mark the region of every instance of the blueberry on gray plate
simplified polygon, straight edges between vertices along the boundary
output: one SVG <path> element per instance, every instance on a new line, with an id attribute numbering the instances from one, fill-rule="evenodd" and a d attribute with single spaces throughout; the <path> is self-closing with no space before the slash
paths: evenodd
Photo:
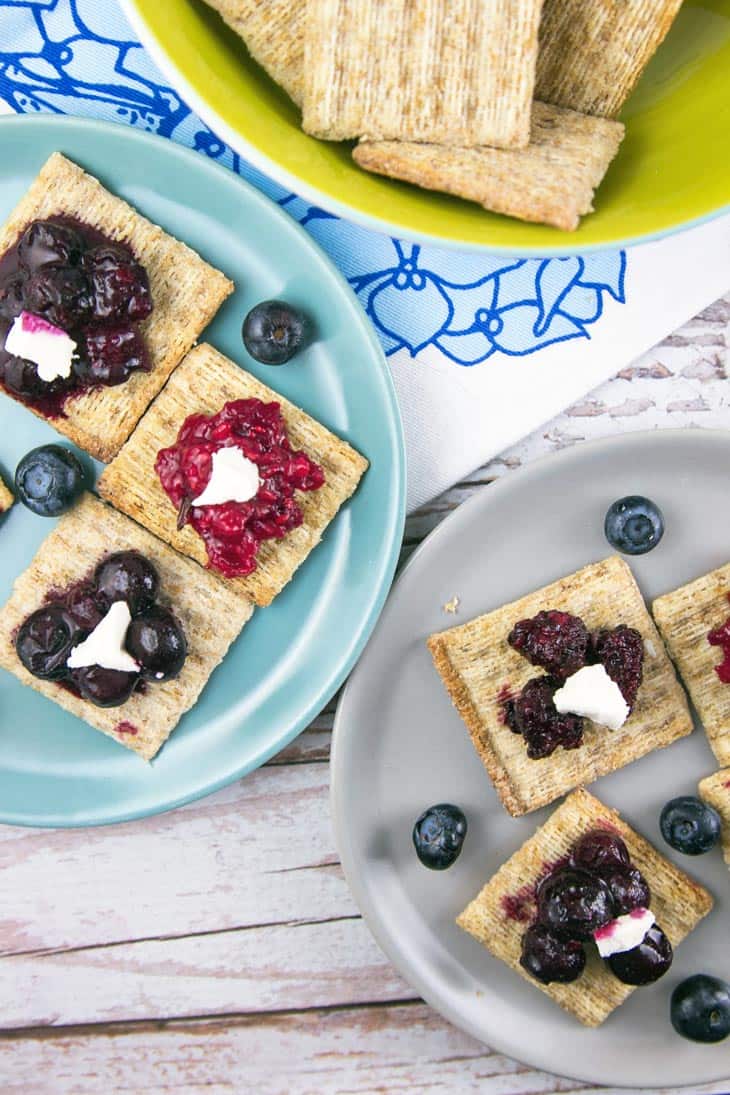
<path id="1" fill-rule="evenodd" d="M 695 796 L 686 795 L 674 798 L 665 805 L 660 816 L 660 828 L 664 839 L 673 848 L 681 853 L 694 856 L 704 854 L 717 844 L 721 835 L 721 819 L 716 810 Z"/>
<path id="2" fill-rule="evenodd" d="M 635 555 L 647 553 L 657 546 L 663 536 L 665 527 L 662 512 L 654 502 L 644 496 L 626 496 L 614 502 L 607 511 L 604 526 L 606 538 L 614 549 L 624 554 Z"/>
<path id="3" fill-rule="evenodd" d="M 289 361 L 304 343 L 307 333 L 307 322 L 302 313 L 284 301 L 270 300 L 258 304 L 249 312 L 243 323 L 242 336 L 246 349 L 255 360 L 267 365 L 280 365 Z"/>
<path id="4" fill-rule="evenodd" d="M 35 514 L 46 517 L 56 517 L 68 510 L 84 488 L 86 478 L 82 464 L 70 449 L 60 445 L 50 444 L 33 449 L 23 457 L 17 466 L 15 474 L 16 493 L 21 502 Z"/>
<path id="5" fill-rule="evenodd" d="M 439 804 L 429 808 L 420 815 L 415 824 L 413 831 L 413 842 L 418 857 L 423 865 L 434 870 L 442 870 L 451 866 L 459 856 L 467 830 L 467 822 L 464 813 L 456 806 L 449 804 Z"/>
<path id="6" fill-rule="evenodd" d="M 730 1034 L 730 986 L 727 982 L 706 974 L 696 974 L 685 979 L 673 990 L 670 1006 L 670 1016 L 673 1027 L 682 1036 L 693 1041 L 705 1043 L 714 1043 L 722 1040 Z"/>

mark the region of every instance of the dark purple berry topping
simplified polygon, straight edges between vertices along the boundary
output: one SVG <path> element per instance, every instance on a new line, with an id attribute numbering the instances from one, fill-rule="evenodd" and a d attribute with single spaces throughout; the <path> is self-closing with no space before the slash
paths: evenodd
<path id="1" fill-rule="evenodd" d="M 603 830 L 596 829 L 587 833 L 577 841 L 572 850 L 570 862 L 572 866 L 588 870 L 601 872 L 605 869 L 620 868 L 627 867 L 630 863 L 629 853 L 623 840 L 616 834 Z"/>
<path id="2" fill-rule="evenodd" d="M 561 682 L 584 666 L 589 643 L 589 634 L 582 620 L 566 612 L 551 610 L 540 612 L 533 618 L 520 621 L 514 626 L 508 638 L 509 644 L 532 664 L 543 668 L 552 676 Z"/>
<path id="3" fill-rule="evenodd" d="M 159 582 L 157 571 L 145 556 L 135 551 L 113 553 L 100 563 L 96 570 L 94 578 L 98 592 L 110 606 L 115 601 L 126 601 L 133 616 L 137 615 L 150 607 L 156 598 Z"/>
<path id="4" fill-rule="evenodd" d="M 544 984 L 555 982 L 566 983 L 574 981 L 582 974 L 586 964 L 586 954 L 583 946 L 579 941 L 562 939 L 549 928 L 541 924 L 537 924 L 530 927 L 523 936 L 520 965 L 537 980 Z"/>
<path id="5" fill-rule="evenodd" d="M 534 760 L 550 756 L 559 745 L 566 749 L 578 748 L 583 742 L 583 720 L 580 716 L 558 713 L 552 698 L 560 684 L 548 677 L 540 677 L 529 681 L 517 696 L 507 701 L 504 706 L 506 723 L 513 732 L 522 734 L 526 743 L 528 756 Z"/>
<path id="6" fill-rule="evenodd" d="M 565 867 L 547 876 L 540 884 L 537 891 L 538 922 L 543 923 L 561 937 L 567 939 L 588 940 L 598 928 L 614 918 L 614 906 L 608 886 L 601 878 L 588 872 L 569 867 Z"/>
<path id="7" fill-rule="evenodd" d="M 143 614 L 133 619 L 128 629 L 126 641 L 126 649 L 139 664 L 144 677 L 159 681 L 177 676 L 183 667 L 187 653 L 187 645 L 184 632 L 179 622 L 172 613 L 155 604 Z"/>
<path id="8" fill-rule="evenodd" d="M 139 681 L 139 674 L 110 669 L 96 665 L 72 670 L 70 674 L 72 680 L 81 696 L 99 707 L 110 707 L 122 705 L 132 694 Z"/>
<path id="9" fill-rule="evenodd" d="M 647 985 L 657 980 L 669 970 L 673 957 L 673 950 L 669 940 L 661 928 L 655 924 L 649 930 L 640 944 L 631 950 L 613 954 L 605 960 L 610 969 L 619 980 L 630 985 Z"/>
<path id="10" fill-rule="evenodd" d="M 73 647 L 81 638 L 80 628 L 63 604 L 48 604 L 27 617 L 18 631 L 15 642 L 17 654 L 25 668 L 33 675 L 44 680 L 56 680 L 66 675 L 66 661 Z"/>
<path id="11" fill-rule="evenodd" d="M 602 869 L 600 873 L 608 887 L 615 906 L 617 916 L 626 914 L 637 908 L 649 908 L 651 895 L 649 886 L 641 872 L 636 868 L 628 866 L 609 869 Z"/>
<path id="12" fill-rule="evenodd" d="M 641 633 L 622 624 L 614 629 L 597 633 L 593 636 L 592 643 L 596 660 L 603 665 L 609 677 L 618 685 L 627 704 L 632 709 L 642 680 L 644 652 L 644 645 Z"/>

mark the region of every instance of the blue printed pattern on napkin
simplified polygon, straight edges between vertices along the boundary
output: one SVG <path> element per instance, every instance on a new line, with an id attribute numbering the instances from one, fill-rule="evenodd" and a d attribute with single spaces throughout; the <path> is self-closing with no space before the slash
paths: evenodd
<path id="1" fill-rule="evenodd" d="M 115 0 L 0 0 L 0 95 L 17 113 L 53 112 L 113 120 L 171 138 L 225 164 L 275 200 L 315 238 L 348 279 L 375 326 L 387 355 L 403 350 L 415 357 L 432 346 L 457 365 L 474 366 L 496 354 L 524 356 L 561 341 L 590 337 L 590 327 L 600 319 L 607 296 L 623 304 L 626 252 L 603 252 L 580 258 L 511 260 L 478 252 L 459 252 L 400 241 L 355 225 L 310 205 L 253 168 L 213 134 L 166 83 L 132 33 Z"/>

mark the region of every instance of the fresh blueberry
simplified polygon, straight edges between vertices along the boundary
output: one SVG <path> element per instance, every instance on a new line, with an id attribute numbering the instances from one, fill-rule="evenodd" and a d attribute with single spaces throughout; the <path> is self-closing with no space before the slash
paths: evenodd
<path id="1" fill-rule="evenodd" d="M 143 614 L 133 619 L 128 629 L 126 639 L 126 648 L 140 665 L 143 676 L 150 679 L 160 681 L 172 678 L 178 675 L 182 668 L 187 654 L 187 646 L 185 634 L 179 622 L 171 612 L 157 605 L 154 605 Z"/>
<path id="2" fill-rule="evenodd" d="M 702 855 L 716 845 L 721 836 L 721 820 L 717 811 L 697 797 L 686 795 L 671 799 L 664 807 L 660 816 L 660 828 L 665 841 L 676 850 L 688 855 Z"/>
<path id="3" fill-rule="evenodd" d="M 608 886 L 599 876 L 568 866 L 554 871 L 543 879 L 537 890 L 538 921 L 547 926 L 561 938 L 581 940 L 589 940 L 597 929 L 615 917 L 614 905 Z"/>
<path id="4" fill-rule="evenodd" d="M 18 631 L 15 641 L 16 651 L 21 662 L 30 673 L 43 680 L 53 680 L 62 678 L 66 673 L 66 661 L 74 646 L 83 635 L 76 622 L 61 604 L 49 604 L 37 610 L 25 619 Z"/>
<path id="5" fill-rule="evenodd" d="M 459 856 L 467 830 L 467 822 L 464 813 L 456 806 L 449 804 L 439 804 L 429 808 L 417 819 L 413 831 L 413 842 L 419 859 L 426 867 L 436 870 L 442 870 L 451 866 Z"/>
<path id="6" fill-rule="evenodd" d="M 99 707 L 114 707 L 123 704 L 131 695 L 139 680 L 139 674 L 110 669 L 96 665 L 72 670 L 70 676 L 82 697 Z"/>
<path id="7" fill-rule="evenodd" d="M 730 985 L 726 982 L 708 975 L 696 974 L 685 979 L 674 990 L 671 997 L 670 1014 L 673 1027 L 682 1036 L 693 1041 L 705 1043 L 714 1043 L 722 1040 L 730 1034 Z"/>
<path id="8" fill-rule="evenodd" d="M 242 329 L 243 342 L 250 355 L 256 360 L 264 364 L 281 365 L 290 360 L 303 344 L 307 333 L 307 321 L 301 313 L 285 302 L 277 300 L 269 300 L 256 305 L 245 318 Z"/>
<path id="9" fill-rule="evenodd" d="M 614 975 L 625 984 L 634 985 L 645 985 L 656 981 L 668 971 L 673 959 L 673 951 L 670 941 L 660 927 L 654 924 L 647 932 L 642 942 L 630 950 L 613 954 L 605 960 Z"/>
<path id="10" fill-rule="evenodd" d="M 604 527 L 606 538 L 614 549 L 625 554 L 634 555 L 644 554 L 657 546 L 664 534 L 664 519 L 661 511 L 657 505 L 649 499 L 641 496 L 627 496 L 614 502 L 607 511 Z"/>
<path id="11" fill-rule="evenodd" d="M 21 502 L 35 514 L 46 517 L 55 517 L 68 510 L 85 486 L 85 472 L 77 457 L 66 447 L 51 444 L 39 447 L 31 451 L 23 457 L 16 468 L 15 479 L 16 492 Z"/>
<path id="12" fill-rule="evenodd" d="M 94 578 L 98 592 L 109 605 L 117 601 L 126 601 L 133 617 L 145 611 L 154 603 L 159 583 L 159 578 L 156 570 L 146 557 L 135 551 L 125 551 L 112 554 L 100 563 L 96 570 Z"/>
<path id="13" fill-rule="evenodd" d="M 576 980 L 582 973 L 586 964 L 586 955 L 582 944 L 576 940 L 563 940 L 544 925 L 537 924 L 530 927 L 523 936 L 520 965 L 537 980 L 544 984 L 555 982 L 566 983 Z"/>

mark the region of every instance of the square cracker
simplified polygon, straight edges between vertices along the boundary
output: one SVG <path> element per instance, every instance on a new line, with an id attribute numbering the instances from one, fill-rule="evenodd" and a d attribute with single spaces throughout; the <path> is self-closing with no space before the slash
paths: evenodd
<path id="1" fill-rule="evenodd" d="M 722 624 L 730 615 L 730 562 L 686 585 L 655 599 L 652 609 L 655 620 L 701 720 L 710 745 L 720 765 L 730 765 L 730 685 L 722 682 L 714 669 L 722 660 L 720 648 L 709 644 L 707 636 L 712 629 Z"/>
<path id="2" fill-rule="evenodd" d="M 430 636 L 427 642 L 436 667 L 507 810 L 515 817 L 547 804 L 576 787 L 584 785 L 690 733 L 693 727 L 686 698 L 628 565 L 615 556 L 582 569 L 516 601 L 462 625 Z M 549 609 L 561 609 L 581 617 L 590 631 L 624 624 L 639 631 L 645 642 L 644 674 L 633 712 L 620 729 L 613 732 L 586 719 L 583 744 L 573 751 L 559 747 L 549 758 L 529 759 L 522 736 L 512 732 L 503 720 L 503 698 L 520 691 L 527 681 L 545 672 L 510 647 L 506 639 L 515 623 Z"/>
<path id="3" fill-rule="evenodd" d="M 534 102 L 533 107 L 530 144 L 522 150 L 483 148 L 451 148 L 440 145 L 399 142 L 362 141 L 353 151 L 354 160 L 366 170 L 408 182 L 427 189 L 442 191 L 480 204 L 491 211 L 569 231 L 577 228 L 581 216 L 592 211 L 594 191 L 602 180 L 623 139 L 624 129 L 621 124 Z"/>
<path id="4" fill-rule="evenodd" d="M 304 34 L 307 0 L 205 0 L 209 5 L 218 12 L 229 26 L 242 38 L 253 58 L 289 95 L 296 104 L 301 106 L 304 94 Z"/>
<path id="5" fill-rule="evenodd" d="M 592 828 L 607 828 L 617 832 L 625 842 L 633 863 L 645 876 L 651 889 L 651 910 L 673 946 L 677 946 L 712 908 L 713 900 L 710 894 L 676 867 L 621 819 L 620 815 L 581 788 L 575 791 L 496 873 L 458 917 L 457 924 L 532 985 L 547 995 L 586 1026 L 597 1027 L 635 990 L 614 976 L 599 957 L 596 949 L 591 947 L 584 973 L 574 982 L 543 985 L 527 973 L 519 963 L 523 933 L 536 916 L 535 892 L 540 879 L 565 858 L 578 838 Z"/>
<path id="6" fill-rule="evenodd" d="M 54 427 L 96 458 L 106 461 L 115 455 L 165 381 L 235 286 L 194 251 L 143 217 L 126 202 L 108 192 L 101 183 L 59 153 L 52 154 L 31 186 L 0 229 L 0 255 L 13 245 L 31 221 L 60 215 L 73 217 L 128 245 L 148 272 L 154 305 L 152 315 L 140 325 L 152 363 L 150 372 L 137 371 L 122 385 L 108 387 L 100 386 L 67 401 L 63 416 L 51 419 Z M 32 407 L 27 408 L 40 417 L 46 417 Z"/>
<path id="7" fill-rule="evenodd" d="M 717 811 L 722 821 L 722 843 L 724 858 L 730 868 L 730 768 L 725 768 L 702 780 L 698 788 L 700 797 Z"/>
<path id="8" fill-rule="evenodd" d="M 283 588 L 319 541 L 343 503 L 352 495 L 369 463 L 345 442 L 209 345 L 203 344 L 194 348 L 180 365 L 114 461 L 107 468 L 98 483 L 99 493 L 116 507 L 131 516 L 182 553 L 207 566 L 207 554 L 203 540 L 189 524 L 178 530 L 176 509 L 162 487 L 154 467 L 158 451 L 173 444 L 185 419 L 193 413 L 214 414 L 228 401 L 247 398 L 279 403 L 293 449 L 301 449 L 325 469 L 325 484 L 317 491 L 296 493 L 304 518 L 303 523 L 280 540 L 263 541 L 258 553 L 256 571 L 244 578 L 227 579 L 217 575 L 229 588 L 261 605 L 268 605 Z"/>
<path id="9" fill-rule="evenodd" d="M 5 512 L 10 509 L 14 502 L 14 495 L 1 478 L 0 481 L 0 514 Z"/>
<path id="10" fill-rule="evenodd" d="M 667 33 L 683 0 L 579 0 L 545 0 L 540 27 L 540 50 L 538 55 L 535 94 L 538 99 L 589 114 L 614 118 L 635 86 L 649 61 Z"/>
<path id="11" fill-rule="evenodd" d="M 91 494 L 85 494 L 77 505 L 64 516 L 43 543 L 26 571 L 15 581 L 11 597 L 0 611 L 0 665 L 23 682 L 147 760 L 154 757 L 182 717 L 195 703 L 212 673 L 253 612 L 251 603 L 228 592 L 213 577 Z M 134 693 L 122 706 L 110 708 L 97 707 L 54 682 L 37 679 L 24 668 L 15 651 L 14 636 L 22 622 L 43 604 L 50 590 L 61 590 L 84 579 L 104 556 L 119 550 L 140 550 L 156 567 L 160 577 L 159 602 L 171 609 L 182 623 L 188 643 L 188 657 L 178 678 L 150 685 L 146 693 Z"/>
<path id="12" fill-rule="evenodd" d="M 303 128 L 310 134 L 332 140 L 365 137 L 376 140 L 411 140 L 463 146 L 486 145 L 521 148 L 528 144 L 537 50 L 537 34 L 542 0 L 423 0 L 309 0 L 305 32 Z"/>

